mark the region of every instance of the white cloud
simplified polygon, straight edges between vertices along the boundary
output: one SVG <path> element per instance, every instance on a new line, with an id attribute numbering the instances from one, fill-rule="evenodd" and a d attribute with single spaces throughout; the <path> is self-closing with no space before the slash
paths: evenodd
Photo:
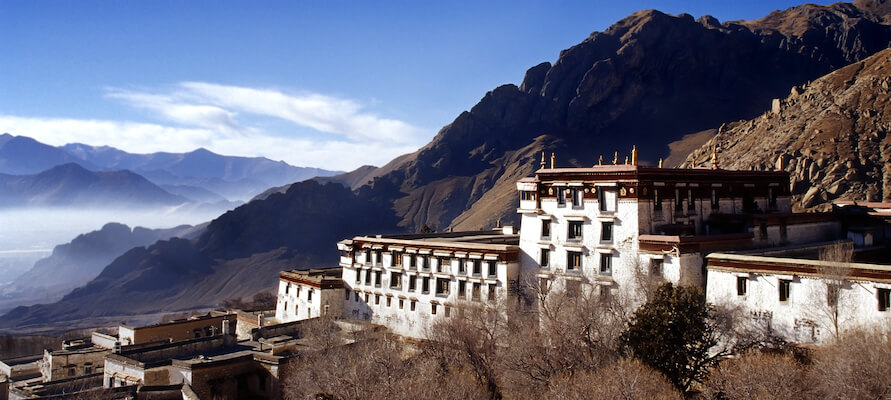
<path id="1" fill-rule="evenodd" d="M 399 155 L 415 151 L 418 146 L 413 144 L 393 145 L 383 141 L 353 142 L 341 140 L 327 141 L 315 141 L 308 139 L 273 136 L 255 132 L 242 135 L 222 135 L 210 129 L 202 128 L 184 128 L 147 123 L 124 121 L 69 119 L 53 118 L 35 118 L 0 115 L 0 131 L 30 137 L 47 144 L 56 146 L 77 142 L 98 146 L 109 145 L 132 153 L 147 153 L 160 151 L 183 152 L 203 147 L 220 154 L 246 156 L 263 156 L 276 160 L 283 160 L 293 165 L 318 167 L 327 169 L 350 170 L 365 164 L 380 166 Z"/>

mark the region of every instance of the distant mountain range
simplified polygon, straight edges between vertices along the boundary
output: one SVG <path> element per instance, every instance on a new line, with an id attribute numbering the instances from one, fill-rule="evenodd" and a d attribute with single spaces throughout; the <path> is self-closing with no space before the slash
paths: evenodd
<path id="1" fill-rule="evenodd" d="M 490 228 L 496 221 L 517 222 L 515 180 L 529 175 L 538 168 L 541 151 L 556 152 L 558 166 L 595 165 L 600 154 L 609 162 L 617 150 L 621 161 L 636 143 L 643 161 L 653 163 L 675 150 L 683 150 L 672 158 L 678 162 L 713 136 L 713 130 L 728 122 L 756 118 L 768 109 L 772 99 L 785 97 L 789 90 L 887 48 L 891 42 L 891 5 L 884 1 L 858 1 L 827 6 L 805 5 L 775 12 L 757 21 L 720 22 L 711 17 L 671 16 L 652 10 L 635 13 L 563 52 L 555 63 L 543 63 L 529 69 L 521 85 L 503 85 L 486 94 L 471 110 L 461 114 L 426 146 L 374 170 L 362 169 L 334 178 L 321 178 L 329 184 L 307 181 L 272 191 L 216 219 L 196 239 L 163 241 L 144 249 L 132 250 L 107 267 L 97 278 L 54 304 L 14 309 L 0 320 L 2 327 L 22 327 L 102 315 L 114 318 L 125 314 L 211 306 L 226 297 L 249 295 L 273 287 L 278 270 L 337 264 L 336 241 L 359 234 L 415 231 L 425 225 L 437 230 Z"/>
<path id="2" fill-rule="evenodd" d="M 116 258 L 132 248 L 150 245 L 159 240 L 169 239 L 173 237 L 192 238 L 202 231 L 206 225 L 194 226 L 185 225 L 167 229 L 148 229 L 140 227 L 131 228 L 126 225 L 117 223 L 108 223 L 99 230 L 79 235 L 70 242 L 55 247 L 51 255 L 36 262 L 32 268 L 7 285 L 0 288 L 0 309 L 9 309 L 19 305 L 56 301 L 73 289 L 86 283 L 93 279 L 110 263 Z"/>
<path id="3" fill-rule="evenodd" d="M 276 162 L 262 157 L 240 157 L 219 155 L 202 148 L 188 153 L 167 153 L 133 154 L 108 146 L 97 147 L 78 143 L 55 147 L 41 143 L 29 137 L 1 134 L 0 139 L 0 173 L 14 175 L 34 175 L 63 164 L 75 163 L 90 171 L 114 171 L 127 170 L 142 176 L 173 194 L 198 202 L 227 200 L 234 201 L 245 201 L 269 188 L 303 180 L 317 176 L 329 176 L 341 173 L 317 168 L 296 167 L 280 161 Z"/>

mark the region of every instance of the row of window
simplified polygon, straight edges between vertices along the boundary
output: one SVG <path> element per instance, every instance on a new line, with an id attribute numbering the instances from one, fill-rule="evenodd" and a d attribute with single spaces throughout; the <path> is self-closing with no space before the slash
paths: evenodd
<path id="1" fill-rule="evenodd" d="M 572 187 L 566 188 L 556 187 L 557 203 L 559 207 L 565 207 L 567 203 L 567 197 L 573 208 L 580 209 L 584 208 L 584 188 L 580 187 Z M 598 200 L 598 207 L 601 212 L 615 212 L 615 189 L 604 188 L 600 190 L 595 190 Z"/>
<path id="2" fill-rule="evenodd" d="M 409 259 L 408 269 L 415 270 L 419 268 L 422 270 L 431 270 L 430 255 L 405 255 L 401 252 L 395 251 L 391 251 L 391 256 L 390 267 L 403 267 L 404 258 Z M 465 274 L 469 268 L 473 274 L 478 275 L 482 273 L 484 262 L 489 276 L 493 276 L 497 275 L 497 261 L 493 260 L 471 259 L 466 261 L 458 258 L 458 274 Z M 364 255 L 365 265 L 383 266 L 383 250 L 366 251 Z M 441 256 L 437 258 L 436 269 L 436 273 L 449 273 L 452 266 L 452 257 Z"/>
<path id="3" fill-rule="evenodd" d="M 394 303 L 398 304 L 398 310 L 405 310 L 406 299 L 400 298 L 395 299 L 391 296 L 383 296 L 379 294 L 374 294 L 364 293 L 364 301 L 366 305 L 382 306 L 382 298 L 384 299 L 383 303 L 386 308 L 394 308 Z M 362 299 L 359 292 L 345 289 L 346 301 L 352 297 L 354 302 L 359 303 Z M 472 300 L 476 301 L 480 301 L 479 290 L 480 292 L 479 283 L 474 283 L 474 294 Z M 488 300 L 494 302 L 496 290 L 495 285 L 490 285 Z M 413 312 L 417 310 L 417 300 L 408 300 L 409 306 L 409 311 Z M 431 315 L 437 315 L 440 306 L 435 303 L 431 303 Z M 446 317 L 450 316 L 451 307 L 444 305 L 444 313 Z M 357 314 L 359 310 L 354 310 L 353 313 Z M 462 284 L 467 282 L 460 281 Z"/>
<path id="4" fill-rule="evenodd" d="M 407 279 L 407 292 L 418 292 L 418 283 L 420 283 L 420 293 L 429 295 L 431 287 L 431 282 L 434 286 L 435 295 L 444 297 L 450 295 L 451 279 L 438 277 L 434 279 L 430 277 L 419 277 L 415 275 L 409 275 Z M 402 290 L 403 274 L 396 272 L 390 272 L 389 288 L 395 290 Z M 370 273 L 374 272 L 374 287 L 381 287 L 381 271 L 376 271 L 366 270 L 365 279 L 365 285 L 370 286 L 371 284 Z M 467 296 L 467 285 L 468 281 L 459 279 L 457 282 L 458 296 L 462 298 Z M 479 301 L 479 295 L 481 284 L 479 281 L 472 284 L 472 298 Z M 497 284 L 489 284 L 489 295 L 490 299 L 494 299 L 495 290 Z M 361 284 L 362 269 L 358 269 L 356 283 Z"/>
<path id="5" fill-rule="evenodd" d="M 457 300 L 465 300 L 482 301 L 481 295 L 483 284 L 479 282 L 469 282 L 466 280 L 457 280 Z M 451 286 L 449 279 L 443 278 L 437 278 L 435 282 L 435 289 L 436 295 L 444 297 L 449 295 Z M 496 299 L 497 291 L 497 284 L 492 283 L 487 285 L 487 301 L 493 301 Z M 352 292 L 354 302 L 360 302 L 359 292 L 349 289 L 345 289 L 345 300 L 350 300 Z M 430 282 L 428 278 L 422 281 L 422 293 L 425 294 L 429 293 L 429 288 Z M 381 295 L 375 295 L 375 305 L 379 304 Z M 369 304 L 370 295 L 365 293 L 365 302 Z M 410 284 L 410 293 L 416 289 Z"/>
<path id="6" fill-rule="evenodd" d="M 686 199 L 687 211 L 695 211 L 695 204 L 696 198 L 694 189 L 687 189 L 685 193 L 682 189 L 676 188 L 674 191 L 674 212 L 680 212 L 684 211 L 684 203 Z M 748 212 L 757 209 L 757 205 L 751 192 L 745 192 L 743 195 L 743 209 Z M 653 188 L 654 210 L 659 211 L 663 210 L 663 204 L 664 189 Z M 768 209 L 777 209 L 778 189 L 771 187 L 768 190 Z M 710 203 L 713 210 L 720 209 L 720 195 L 718 189 L 711 189 Z"/>
<path id="7" fill-rule="evenodd" d="M 572 240 L 579 241 L 583 239 L 583 221 L 568 221 L 567 239 Z M 614 223 L 610 221 L 603 221 L 601 224 L 600 242 L 613 241 L 613 227 Z M 541 237 L 544 241 L 550 239 L 552 230 L 551 226 L 552 222 L 549 220 L 542 220 L 541 233 Z"/>
<path id="8" fill-rule="evenodd" d="M 299 285 L 293 284 L 293 287 L 294 285 L 296 291 L 295 296 L 296 298 L 300 298 L 301 292 L 301 288 L 303 288 Z M 286 281 L 285 286 L 285 290 L 284 294 L 287 295 L 290 293 L 292 284 Z M 311 287 L 307 291 L 307 301 L 312 301 L 312 299 L 314 291 Z"/>
<path id="9" fill-rule="evenodd" d="M 581 271 L 583 267 L 583 254 L 579 251 L 566 251 L 566 271 Z M 599 273 L 603 275 L 610 275 L 612 272 L 612 253 L 600 253 Z M 549 268 L 551 264 L 551 249 L 540 249 L 539 265 L 543 268 Z"/>
<path id="10" fill-rule="evenodd" d="M 878 311 L 889 311 L 891 308 L 891 289 L 877 288 L 877 297 Z M 786 302 L 789 300 L 791 292 L 791 280 L 783 279 L 778 280 L 778 298 L 780 302 Z M 736 287 L 738 296 L 745 296 L 747 293 L 747 287 L 748 277 L 737 277 Z M 827 299 L 827 301 L 832 301 L 832 299 Z"/>

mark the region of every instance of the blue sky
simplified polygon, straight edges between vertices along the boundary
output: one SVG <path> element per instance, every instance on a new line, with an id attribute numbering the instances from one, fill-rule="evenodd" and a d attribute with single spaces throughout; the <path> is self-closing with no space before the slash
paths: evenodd
<path id="1" fill-rule="evenodd" d="M 267 157 L 299 165 L 348 170 L 364 164 L 379 165 L 427 143 L 441 127 L 472 106 L 489 90 L 506 83 L 520 84 L 526 69 L 543 61 L 556 61 L 559 52 L 637 10 L 653 8 L 672 14 L 712 15 L 721 20 L 754 19 L 799 4 L 795 1 L 528 1 L 442 2 L 424 1 L 288 1 L 0 1 L 0 131 L 29 136 L 53 145 L 75 142 L 118 147 L 131 152 L 189 151 L 201 146 L 224 154 Z"/>

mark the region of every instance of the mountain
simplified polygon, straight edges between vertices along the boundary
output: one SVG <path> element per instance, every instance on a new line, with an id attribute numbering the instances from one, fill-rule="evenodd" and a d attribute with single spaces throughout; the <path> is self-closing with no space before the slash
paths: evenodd
<path id="1" fill-rule="evenodd" d="M 222 195 L 229 199 L 246 200 L 270 187 L 304 180 L 317 176 L 327 176 L 339 173 L 318 168 L 296 167 L 281 161 L 273 161 L 263 157 L 241 157 L 220 155 L 203 148 L 187 153 L 169 153 L 133 154 L 108 146 L 96 147 L 78 143 L 73 143 L 59 148 L 82 161 L 106 169 L 127 169 L 136 172 L 161 185 L 194 186 Z"/>
<path id="2" fill-rule="evenodd" d="M 0 136 L 0 173 L 18 175 L 34 174 L 62 164 L 82 161 L 63 150 L 39 142 L 31 138 L 22 136 L 15 136 L 5 133 Z M 84 162 L 84 166 L 89 169 L 95 169 L 94 165 Z"/>
<path id="3" fill-rule="evenodd" d="M 723 168 L 740 169 L 773 169 L 781 167 L 792 175 L 793 206 L 798 210 L 809 209 L 827 210 L 833 200 L 841 199 L 891 202 L 891 135 L 891 49 L 887 49 L 861 61 L 831 73 L 808 84 L 792 87 L 787 98 L 774 100 L 769 111 L 752 120 L 735 122 L 724 125 L 717 135 L 687 158 L 685 166 L 698 166 L 708 164 L 714 148 L 719 148 L 719 163 Z"/>
<path id="4" fill-rule="evenodd" d="M 32 268 L 1 289 L 0 309 L 8 309 L 23 303 L 56 301 L 71 290 L 88 282 L 94 278 L 114 259 L 132 248 L 149 245 L 157 241 L 174 237 L 192 238 L 205 227 L 184 225 L 168 229 L 148 229 L 140 227 L 131 228 L 126 225 L 117 223 L 108 223 L 99 230 L 79 235 L 67 244 L 55 246 L 51 255 L 36 262 Z"/>
<path id="5" fill-rule="evenodd" d="M 12 175 L 0 174 L 0 207 L 19 207 L 42 206 L 64 207 L 73 206 L 127 207 L 151 207 L 179 205 L 189 200 L 170 194 L 139 175 L 129 171 L 90 171 L 75 163 L 61 164 L 35 175 Z"/>
<path id="6" fill-rule="evenodd" d="M 888 5 L 882 1 L 860 1 L 823 6 L 806 5 L 776 12 L 762 20 L 720 23 L 712 17 L 671 16 L 652 10 L 635 13 L 602 32 L 595 32 L 581 43 L 561 52 L 556 63 L 542 63 L 528 70 L 521 85 L 503 85 L 486 94 L 470 111 L 463 112 L 419 151 L 398 157 L 383 167 L 359 173 L 352 191 L 340 183 L 303 182 L 290 186 L 284 194 L 272 193 L 267 198 L 255 200 L 213 221 L 204 233 L 193 241 L 171 240 L 126 254 L 107 267 L 99 277 L 55 304 L 13 310 L 0 321 L 6 327 L 18 327 L 91 315 L 116 315 L 208 305 L 227 297 L 246 295 L 273 287 L 278 269 L 336 264 L 335 241 L 359 234 L 413 231 L 424 225 L 437 229 L 476 229 L 493 225 L 498 220 L 516 222 L 516 180 L 538 169 L 541 151 L 556 152 L 558 166 L 592 165 L 601 154 L 609 161 L 616 150 L 623 156 L 637 143 L 643 161 L 652 163 L 675 149 L 696 147 L 710 136 L 707 131 L 726 122 L 756 117 L 772 99 L 784 95 L 789 89 L 887 48 L 891 40 Z M 130 293 L 138 293 L 143 302 L 132 304 Z"/>

